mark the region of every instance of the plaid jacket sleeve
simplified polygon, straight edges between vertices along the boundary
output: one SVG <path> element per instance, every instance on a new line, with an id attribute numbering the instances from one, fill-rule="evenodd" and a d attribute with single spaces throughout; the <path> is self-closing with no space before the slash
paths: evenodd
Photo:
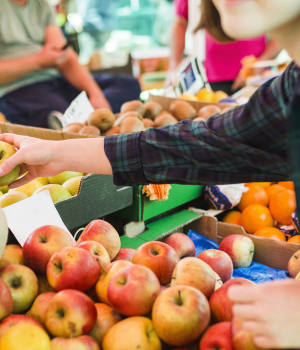
<path id="1" fill-rule="evenodd" d="M 156 129 L 151 128 L 143 132 L 107 137 L 105 141 L 105 151 L 113 169 L 114 182 L 118 185 L 159 184 L 169 183 L 188 184 L 220 184 L 239 183 L 255 181 L 280 181 L 289 179 L 291 171 L 287 158 L 287 132 L 288 126 L 287 109 L 293 94 L 293 90 L 300 78 L 300 68 L 293 62 L 281 76 L 268 82 L 258 89 L 246 105 L 237 107 L 222 115 L 213 116 L 205 122 L 194 122 L 190 120 L 186 120 L 174 125 L 167 126 Z"/>

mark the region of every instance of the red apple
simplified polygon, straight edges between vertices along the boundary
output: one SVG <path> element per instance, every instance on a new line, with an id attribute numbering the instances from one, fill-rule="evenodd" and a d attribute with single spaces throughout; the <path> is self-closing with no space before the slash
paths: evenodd
<path id="1" fill-rule="evenodd" d="M 186 257 L 195 257 L 196 251 L 195 246 L 192 240 L 186 235 L 178 232 L 179 233 L 174 233 L 164 238 L 162 241 L 167 244 L 174 248 L 174 249 L 177 253 L 180 259 Z"/>
<path id="2" fill-rule="evenodd" d="M 201 339 L 200 344 L 200 350 L 232 350 L 231 341 L 231 323 L 229 322 L 221 322 L 219 323 L 214 325 L 209 328 L 208 329 L 204 334 Z M 248 348 L 244 348 L 244 350 L 248 350 Z"/>
<path id="3" fill-rule="evenodd" d="M 171 286 L 175 286 L 182 285 L 193 287 L 197 289 L 201 292 L 208 298 L 214 291 L 216 282 L 216 278 L 215 273 L 209 265 L 203 261 L 199 259 L 191 257 L 183 259 L 179 261 L 174 270 L 172 278 Z"/>
<path id="4" fill-rule="evenodd" d="M 74 289 L 85 292 L 92 288 L 94 286 L 98 279 L 100 271 L 100 266 L 91 253 L 82 248 L 76 247 L 67 247 L 61 249 L 55 253 L 53 255 L 50 259 L 47 266 L 47 276 L 49 283 L 57 292 L 65 289 Z"/>
<path id="5" fill-rule="evenodd" d="M 82 292 L 75 290 L 63 290 L 55 295 L 50 302 L 46 314 L 45 325 L 50 334 L 54 337 L 66 337 L 64 338 L 76 337 L 89 334 L 93 329 L 96 323 L 97 317 L 97 311 L 91 299 Z"/>
<path id="6" fill-rule="evenodd" d="M 88 336 L 81 336 L 79 337 L 70 339 L 60 338 L 55 338 L 51 340 L 51 350 L 100 350 L 100 349 L 96 341 L 92 338 Z"/>
<path id="7" fill-rule="evenodd" d="M 19 313 L 25 311 L 30 308 L 33 302 L 38 294 L 38 281 L 36 276 L 33 271 L 29 268 L 23 265 L 9 265 L 0 269 L 0 277 L 6 284 L 10 290 L 12 296 L 13 302 L 13 313 Z"/>
<path id="8" fill-rule="evenodd" d="M 121 321 L 116 324 L 109 330 L 105 336 L 103 341 L 102 350 L 131 350 L 135 349 L 146 350 L 161 350 L 162 346 L 161 342 L 157 335 L 152 322 L 149 318 L 138 316 L 130 317 Z"/>
<path id="9" fill-rule="evenodd" d="M 51 287 L 48 281 L 46 274 L 37 274 L 38 282 L 38 294 L 40 294 L 50 292 L 56 292 L 54 288 Z"/>
<path id="10" fill-rule="evenodd" d="M 209 302 L 211 309 L 212 318 L 217 322 L 227 321 L 230 322 L 232 318 L 232 307 L 233 303 L 229 300 L 227 296 L 228 288 L 233 285 L 255 285 L 255 283 L 249 280 L 242 278 L 236 278 L 228 281 L 211 295 Z"/>
<path id="11" fill-rule="evenodd" d="M 49 292 L 48 293 L 44 293 L 39 295 L 35 300 L 31 308 L 27 313 L 27 316 L 29 316 L 35 319 L 44 326 L 45 326 L 46 311 L 50 302 L 56 294 L 57 293 Z"/>
<path id="12" fill-rule="evenodd" d="M 96 303 L 95 305 L 97 312 L 97 319 L 95 327 L 89 335 L 95 340 L 96 340 L 99 346 L 101 347 L 105 335 L 109 330 L 109 329 L 117 323 L 122 320 L 122 318 L 120 314 L 111 307 L 105 304 L 101 303 Z"/>
<path id="13" fill-rule="evenodd" d="M 116 257 L 115 257 L 113 261 L 123 260 L 127 261 L 132 262 L 133 256 L 135 252 L 135 250 L 130 248 L 121 248 L 119 252 Z"/>
<path id="14" fill-rule="evenodd" d="M 171 282 L 173 272 L 176 265 L 180 260 L 178 255 L 174 249 L 170 246 L 162 242 L 157 241 L 153 241 L 144 244 L 139 247 L 134 254 L 132 262 L 135 264 L 143 265 L 151 269 L 155 273 L 159 280 L 160 284 L 165 285 Z"/>
<path id="15" fill-rule="evenodd" d="M 288 271 L 291 277 L 294 278 L 295 278 L 300 271 L 300 250 L 297 251 L 297 252 L 293 254 L 288 263 Z"/>
<path id="16" fill-rule="evenodd" d="M 219 250 L 220 250 L 228 254 L 231 259 L 233 263 L 234 268 L 248 267 L 251 265 L 255 249 L 253 242 L 250 238 L 242 235 L 234 234 L 236 235 L 231 235 L 224 238 L 219 246 Z"/>
<path id="17" fill-rule="evenodd" d="M 256 346 L 253 341 L 253 337 L 251 333 L 248 331 L 243 329 L 243 320 L 239 317 L 234 316 L 232 320 L 232 346 L 233 350 L 262 350 Z"/>
<path id="18" fill-rule="evenodd" d="M 160 292 L 162 292 L 168 289 L 168 287 L 166 286 L 160 286 Z"/>
<path id="19" fill-rule="evenodd" d="M 233 271 L 233 264 L 231 259 L 228 254 L 222 251 L 214 249 L 209 249 L 200 253 L 197 257 L 207 263 L 221 278 L 223 282 L 224 283 L 232 277 Z"/>
<path id="20" fill-rule="evenodd" d="M 111 263 L 109 255 L 104 247 L 99 243 L 95 241 L 86 241 L 76 245 L 79 247 L 84 249 L 88 251 L 93 255 L 95 259 L 100 265 L 103 268 L 107 266 Z"/>
<path id="21" fill-rule="evenodd" d="M 140 265 L 132 265 L 121 270 L 114 276 L 112 278 L 109 283 L 107 293 L 107 297 L 110 304 L 116 311 L 125 316 L 140 316 L 147 315 L 151 310 L 154 302 L 160 291 L 160 284 L 155 274 L 147 267 Z"/>
<path id="22" fill-rule="evenodd" d="M 12 315 L 8 317 L 7 317 L 0 322 L 0 339 L 9 328 L 21 322 L 27 323 L 29 324 L 33 324 L 43 329 L 43 327 L 38 321 L 31 317 L 24 315 Z"/>
<path id="23" fill-rule="evenodd" d="M 154 328 L 160 338 L 167 343 L 174 346 L 183 346 L 188 344 L 195 340 L 201 335 L 208 325 L 210 320 L 210 314 L 209 305 L 207 300 L 203 293 L 193 287 L 185 286 L 175 286 L 170 288 L 159 295 L 153 304 L 152 317 Z"/>
<path id="24" fill-rule="evenodd" d="M 2 256 L 0 260 L 0 268 L 4 267 L 5 266 L 16 264 L 20 264 L 22 265 L 24 264 L 23 257 L 23 252 L 22 248 L 18 245 L 10 244 L 12 245 L 6 245 Z"/>
<path id="25" fill-rule="evenodd" d="M 45 273 L 46 271 L 48 261 L 55 252 L 64 247 L 70 247 L 74 245 L 74 241 L 67 232 L 60 228 L 56 226 L 47 225 L 39 228 L 32 232 L 25 242 L 23 248 L 24 263 L 29 267 L 36 273 Z"/>
<path id="26" fill-rule="evenodd" d="M 129 262 L 124 260 L 120 260 L 115 262 L 114 262 L 109 265 L 103 271 L 103 268 L 100 272 L 100 275 L 97 283 L 95 287 L 95 291 L 98 298 L 100 302 L 107 304 L 109 304 L 107 297 L 107 291 L 109 283 L 112 277 L 118 272 L 122 269 L 128 266 L 132 265 L 133 264 Z"/>
<path id="27" fill-rule="evenodd" d="M 107 222 L 102 220 L 95 220 L 88 224 L 80 236 L 77 243 L 81 243 L 85 241 L 94 241 L 98 242 L 104 246 L 107 251 L 112 261 L 115 258 L 119 251 L 121 246 L 121 242 L 118 233 L 114 228 L 114 227 Z"/>
<path id="28" fill-rule="evenodd" d="M 13 301 L 11 293 L 8 287 L 5 282 L 1 279 L 0 280 L 0 321 L 4 318 L 8 316 L 12 313 L 13 307 Z"/>
<path id="29" fill-rule="evenodd" d="M 223 284 L 223 283 L 219 275 L 215 272 L 216 280 L 215 288 L 214 291 L 218 290 Z"/>

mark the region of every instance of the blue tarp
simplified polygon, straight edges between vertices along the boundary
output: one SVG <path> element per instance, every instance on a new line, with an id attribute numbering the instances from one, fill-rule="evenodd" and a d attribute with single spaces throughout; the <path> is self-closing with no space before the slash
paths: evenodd
<path id="1" fill-rule="evenodd" d="M 252 262 L 251 266 L 247 268 L 242 268 L 234 269 L 233 274 L 233 278 L 239 277 L 248 279 L 256 283 L 261 283 L 281 279 L 289 278 L 288 271 L 280 270 L 273 268 L 267 266 L 256 262 Z M 190 230 L 188 235 L 193 241 L 195 245 L 196 249 L 196 256 L 205 250 L 210 249 L 218 249 L 219 244 L 211 240 L 192 230 Z"/>

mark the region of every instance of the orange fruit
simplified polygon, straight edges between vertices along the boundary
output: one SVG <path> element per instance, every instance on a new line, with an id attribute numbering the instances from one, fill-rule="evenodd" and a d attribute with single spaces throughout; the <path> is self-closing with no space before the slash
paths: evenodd
<path id="1" fill-rule="evenodd" d="M 288 242 L 293 243 L 300 245 L 300 235 L 295 235 L 295 236 L 290 238 L 288 241 Z"/>
<path id="2" fill-rule="evenodd" d="M 283 182 L 278 182 L 278 186 L 279 185 L 287 189 L 295 191 L 294 182 L 292 181 L 287 181 Z"/>
<path id="3" fill-rule="evenodd" d="M 269 198 L 267 192 L 257 184 L 250 184 L 247 187 L 250 189 L 245 193 L 242 195 L 240 203 L 238 204 L 238 208 L 241 212 L 242 211 L 247 207 L 250 205 L 255 204 L 259 204 L 264 206 L 268 206 L 269 202 Z"/>
<path id="4" fill-rule="evenodd" d="M 275 195 L 279 192 L 284 191 L 287 189 L 277 184 L 274 184 L 270 186 L 265 189 L 265 190 L 267 193 L 269 197 L 269 200 L 271 200 L 271 197 Z"/>
<path id="5" fill-rule="evenodd" d="M 234 210 L 233 210 L 229 212 L 223 217 L 222 222 L 230 224 L 237 225 L 241 226 L 241 217 L 242 213 L 238 211 Z"/>
<path id="6" fill-rule="evenodd" d="M 274 225 L 274 221 L 271 214 L 269 209 L 266 207 L 262 205 L 258 204 L 253 204 L 247 207 L 246 207 L 242 213 L 241 220 L 241 224 L 247 233 L 254 233 L 258 230 L 265 227 L 271 227 Z"/>
<path id="7" fill-rule="evenodd" d="M 254 182 L 252 183 L 246 183 L 245 186 L 248 187 L 250 186 L 248 185 L 255 184 L 259 186 L 264 189 L 268 187 L 273 183 L 269 182 Z"/>
<path id="8" fill-rule="evenodd" d="M 272 215 L 276 221 L 283 225 L 291 225 L 292 223 L 292 214 L 295 209 L 296 209 L 296 201 L 295 192 L 291 190 L 284 190 L 286 191 L 282 191 L 271 197 L 270 204 L 270 210 Z"/>
<path id="9" fill-rule="evenodd" d="M 263 237 L 286 242 L 286 238 L 284 234 L 279 229 L 272 227 L 266 227 L 258 230 L 253 234 L 256 236 Z"/>

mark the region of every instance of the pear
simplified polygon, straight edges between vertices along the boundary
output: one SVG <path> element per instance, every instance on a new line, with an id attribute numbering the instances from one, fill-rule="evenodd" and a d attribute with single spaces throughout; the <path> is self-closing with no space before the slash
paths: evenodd
<path id="1" fill-rule="evenodd" d="M 50 184 L 40 188 L 33 193 L 33 195 L 40 193 L 44 191 L 49 190 L 53 203 L 59 202 L 69 198 L 72 197 L 70 193 L 64 188 L 60 185 L 56 184 Z M 1 197 L 0 199 L 1 201 Z"/>
<path id="2" fill-rule="evenodd" d="M 11 145 L 5 142 L 0 141 L 0 166 L 6 160 L 16 153 L 16 149 Z M 0 177 L 0 187 L 5 186 L 10 184 L 15 181 L 18 177 L 20 172 L 20 165 L 17 165 L 9 174 Z"/>
<path id="3" fill-rule="evenodd" d="M 35 179 L 35 180 L 39 182 L 44 186 L 48 184 L 49 184 L 48 178 L 46 177 L 39 177 Z"/>
<path id="4" fill-rule="evenodd" d="M 66 171 L 64 172 L 52 177 L 48 177 L 48 180 L 50 184 L 56 184 L 61 185 L 68 180 L 74 177 L 83 176 L 83 173 L 79 172 L 76 172 Z"/>
<path id="5" fill-rule="evenodd" d="M 35 180 L 32 181 L 26 184 L 15 189 L 14 190 L 14 191 L 19 192 L 25 193 L 29 198 L 35 191 L 43 186 L 41 183 Z"/>
<path id="6" fill-rule="evenodd" d="M 70 179 L 65 182 L 64 183 L 62 186 L 63 187 L 69 191 L 72 196 L 75 196 L 78 192 L 81 181 L 81 180 L 83 177 L 84 176 L 79 176 Z"/>
<path id="7" fill-rule="evenodd" d="M 0 207 L 3 208 L 28 198 L 27 194 L 20 192 L 13 191 L 11 192 L 6 194 L 0 197 Z"/>

